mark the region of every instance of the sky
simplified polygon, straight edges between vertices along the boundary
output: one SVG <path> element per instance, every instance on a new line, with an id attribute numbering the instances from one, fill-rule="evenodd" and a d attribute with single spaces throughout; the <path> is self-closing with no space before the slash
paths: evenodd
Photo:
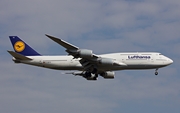
<path id="1" fill-rule="evenodd" d="M 179 62 L 180 52 L 180 0 L 50 0 L 31 0 L 27 1 L 21 0 L 1 0 L 0 3 L 0 88 L 0 113 L 40 113 L 59 112 L 70 113 L 74 112 L 81 113 L 90 113 L 94 112 L 99 113 L 153 113 L 180 113 L 180 79 L 179 74 L 180 60 Z M 65 49 L 46 37 L 45 34 L 53 35 L 69 42 L 81 48 L 90 49 L 96 54 L 120 52 L 140 52 L 144 51 L 151 52 L 159 52 L 172 59 L 174 63 L 167 67 L 162 68 L 158 70 L 159 76 L 154 75 L 155 70 L 142 70 L 116 71 L 115 79 L 109 80 L 99 77 L 97 81 L 88 81 L 81 77 L 69 75 L 64 75 L 61 70 L 53 70 L 21 64 L 16 64 L 12 61 L 12 57 L 7 52 L 7 50 L 13 50 L 12 46 L 9 40 L 8 36 L 16 35 L 23 39 L 27 43 L 42 55 L 66 55 Z"/>

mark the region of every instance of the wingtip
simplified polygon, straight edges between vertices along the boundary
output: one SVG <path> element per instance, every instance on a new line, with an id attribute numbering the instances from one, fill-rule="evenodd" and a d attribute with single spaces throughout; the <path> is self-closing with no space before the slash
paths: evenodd
<path id="1" fill-rule="evenodd" d="M 51 35 L 46 34 L 44 35 L 50 38 L 55 38 L 55 37 Z"/>
<path id="2" fill-rule="evenodd" d="M 53 36 L 45 34 L 49 39 L 50 37 L 50 39 L 55 41 L 56 40 L 60 40 L 61 42 L 62 39 L 57 38 Z"/>
<path id="3" fill-rule="evenodd" d="M 45 34 L 48 38 L 53 39 L 58 39 L 56 37 L 46 34 Z"/>
<path id="4" fill-rule="evenodd" d="M 50 37 L 50 35 L 46 34 L 45 35 L 45 36 Z"/>

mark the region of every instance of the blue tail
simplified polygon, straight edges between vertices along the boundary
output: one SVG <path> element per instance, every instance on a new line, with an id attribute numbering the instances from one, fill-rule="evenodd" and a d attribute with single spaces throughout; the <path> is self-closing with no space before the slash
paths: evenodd
<path id="1" fill-rule="evenodd" d="M 10 39 L 14 49 L 16 53 L 18 53 L 25 56 L 40 56 L 40 54 L 33 49 L 23 41 L 17 36 L 9 36 Z"/>

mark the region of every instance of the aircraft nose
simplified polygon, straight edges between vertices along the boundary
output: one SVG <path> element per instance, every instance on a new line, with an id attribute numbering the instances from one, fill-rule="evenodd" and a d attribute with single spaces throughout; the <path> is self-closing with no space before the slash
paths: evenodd
<path id="1" fill-rule="evenodd" d="M 168 59 L 168 63 L 171 64 L 173 63 L 173 60 L 169 58 Z"/>
<path id="2" fill-rule="evenodd" d="M 172 58 L 171 60 L 170 58 L 170 64 L 174 63 L 173 62 Z"/>

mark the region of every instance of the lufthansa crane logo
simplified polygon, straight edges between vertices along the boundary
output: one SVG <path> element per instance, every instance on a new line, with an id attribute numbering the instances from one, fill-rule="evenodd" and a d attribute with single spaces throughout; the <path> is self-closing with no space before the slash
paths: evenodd
<path id="1" fill-rule="evenodd" d="M 15 51 L 20 52 L 21 52 L 25 49 L 25 45 L 24 42 L 20 41 L 17 41 L 14 45 L 14 47 Z"/>

